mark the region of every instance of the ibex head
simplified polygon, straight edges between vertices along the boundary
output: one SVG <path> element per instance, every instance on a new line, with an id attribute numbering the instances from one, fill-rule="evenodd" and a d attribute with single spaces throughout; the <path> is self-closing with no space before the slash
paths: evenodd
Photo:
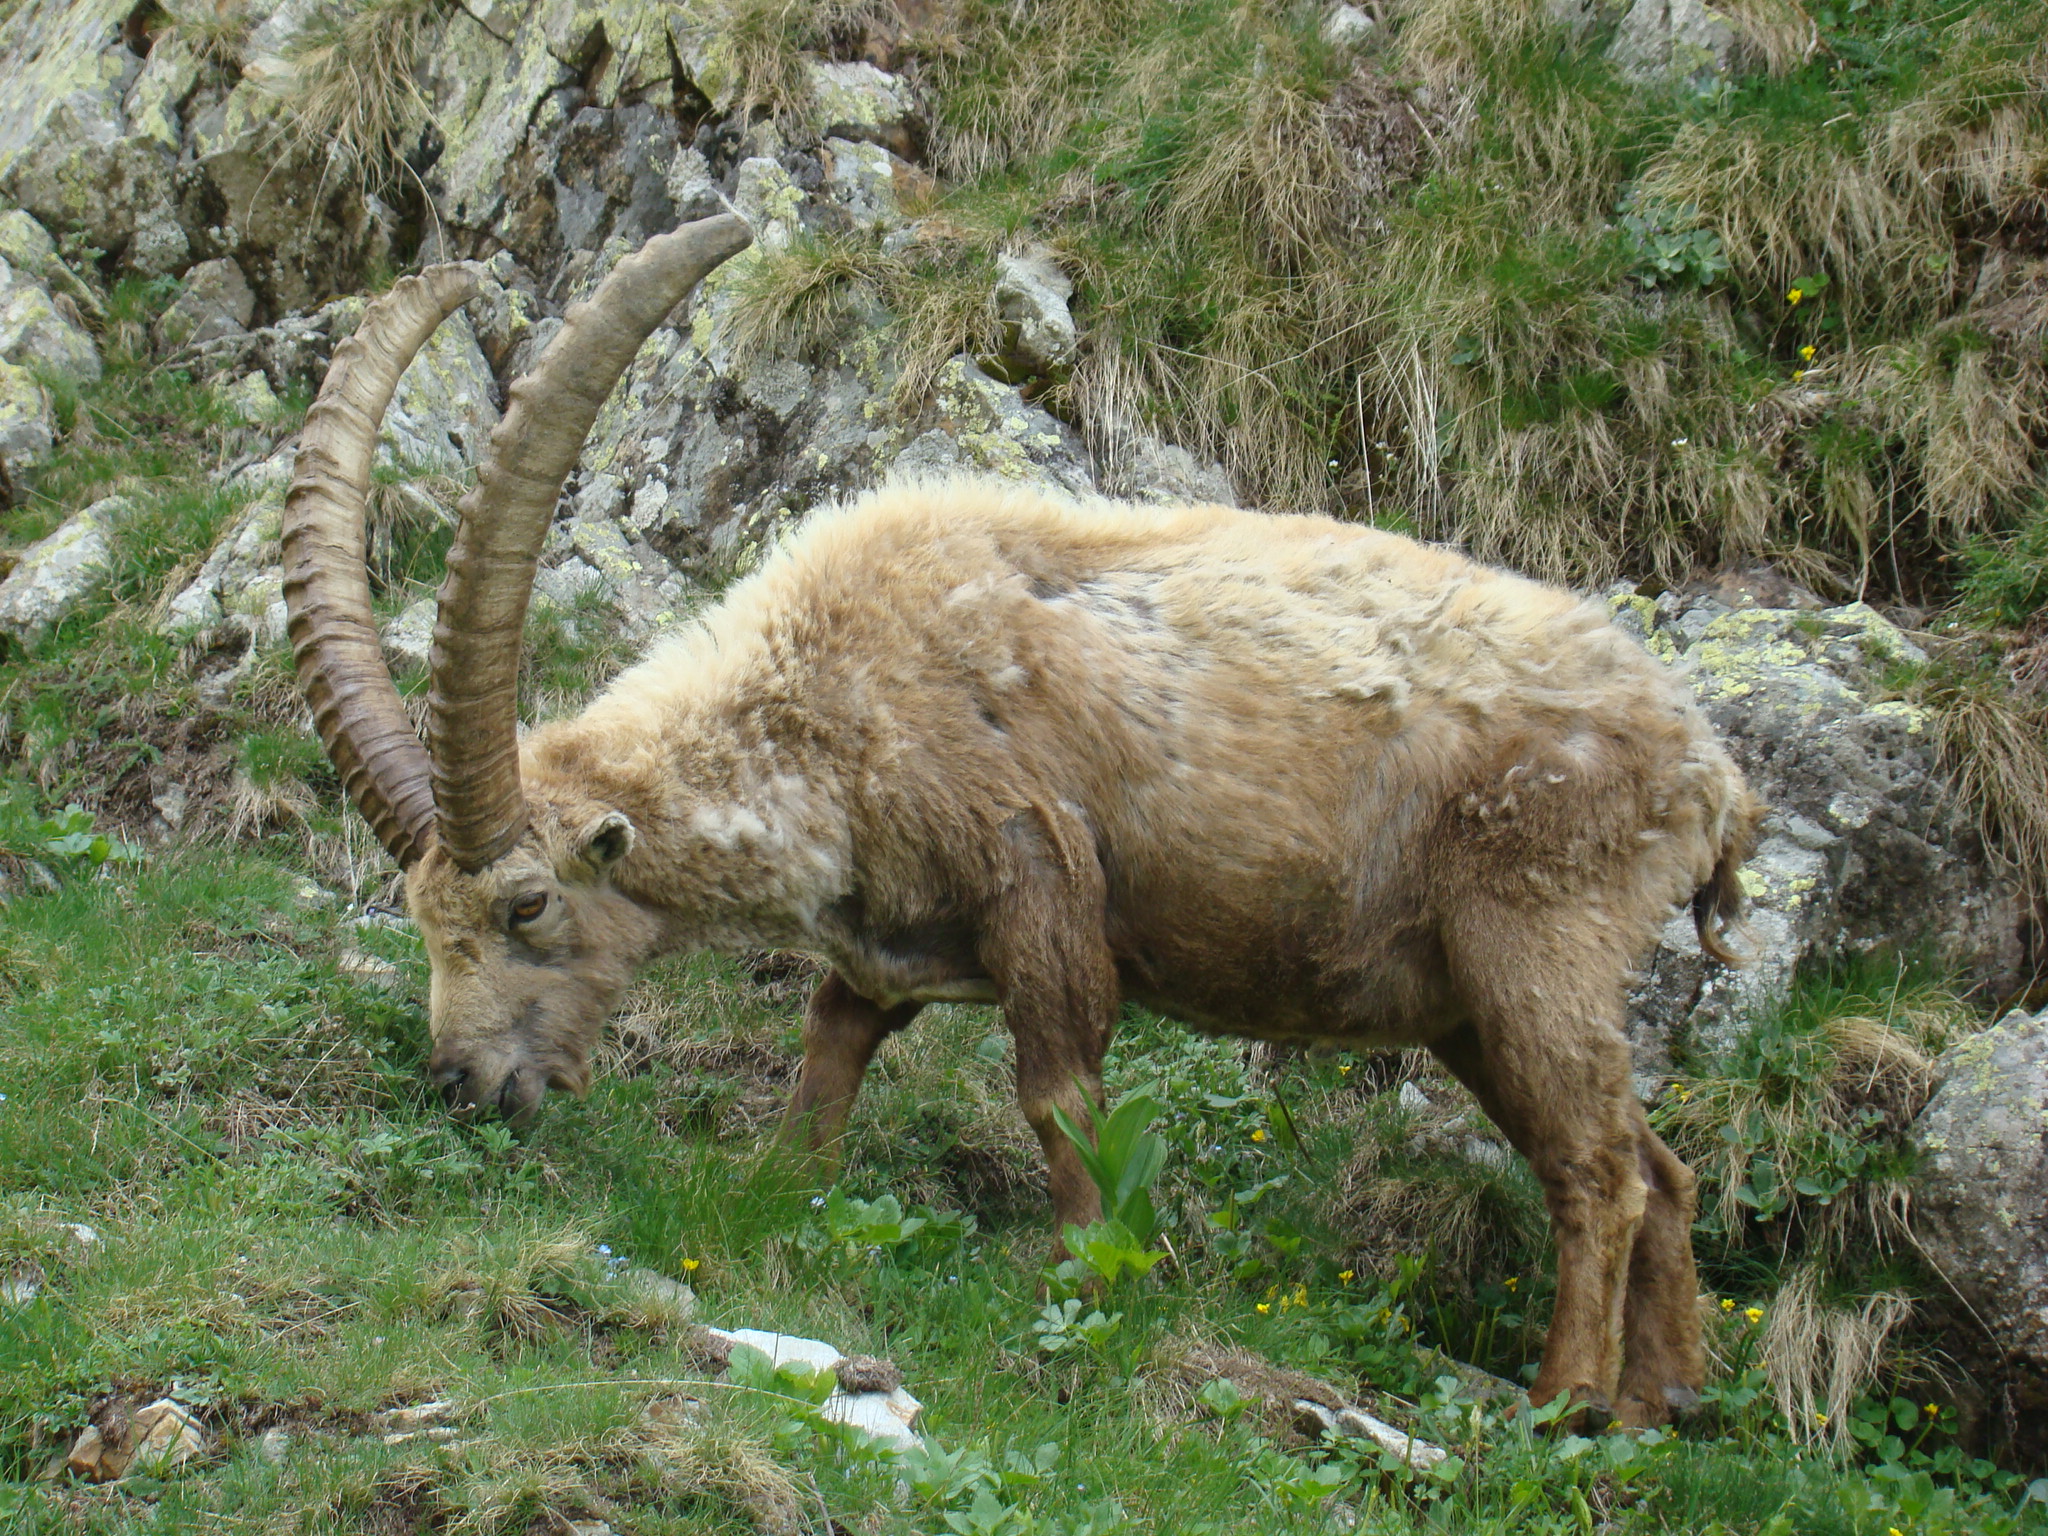
<path id="1" fill-rule="evenodd" d="M 432 1077 L 458 1109 L 495 1108 L 517 1121 L 529 1117 L 548 1087 L 585 1088 L 587 1052 L 633 970 L 659 946 L 658 919 L 619 892 L 616 877 L 634 842 L 626 811 L 575 792 L 528 795 L 517 734 L 516 689 L 522 634 L 535 570 L 560 492 L 601 406 L 645 339 L 706 273 L 751 242 L 742 220 L 720 215 L 657 237 L 617 266 L 589 302 L 575 306 L 531 373 L 514 384 L 474 488 L 466 497 L 439 598 L 425 744 L 414 732 L 383 659 L 364 563 L 364 515 L 379 424 L 402 372 L 441 321 L 478 292 L 481 272 L 473 263 L 442 264 L 394 285 L 338 350 L 303 431 L 284 523 L 285 594 L 298 676 L 321 740 L 348 793 L 407 875 L 408 900 L 431 960 Z"/>

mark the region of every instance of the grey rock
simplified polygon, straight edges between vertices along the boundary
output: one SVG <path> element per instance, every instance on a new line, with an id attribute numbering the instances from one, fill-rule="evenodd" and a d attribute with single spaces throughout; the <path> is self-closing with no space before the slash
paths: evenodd
<path id="1" fill-rule="evenodd" d="M 21 367 L 38 368 L 78 386 L 99 379 L 102 365 L 91 336 L 77 320 L 67 301 L 56 299 L 41 281 L 0 258 L 0 359 Z"/>
<path id="2" fill-rule="evenodd" d="M 1954 800 L 1940 771 L 1932 717 L 1918 706 L 1887 697 L 1883 677 L 1888 664 L 1925 658 L 1896 628 L 1862 603 L 1822 610 L 1730 608 L 1709 597 L 1668 593 L 1653 602 L 1622 587 L 1609 597 L 1618 622 L 1664 659 L 1688 669 L 1695 694 L 1769 810 L 1759 847 L 1742 874 L 1751 899 L 1748 967 L 1734 971 L 1704 959 L 1687 914 L 1673 919 L 1630 1000 L 1639 1087 L 1651 1092 L 1678 1053 L 1724 1051 L 1756 1017 L 1780 1001 L 1803 966 L 1885 950 L 1921 951 L 1994 990 L 2013 985 L 2022 959 L 2020 894 L 1991 868 L 1967 810 Z"/>
<path id="3" fill-rule="evenodd" d="M 1645 83 L 1716 76 L 1726 71 L 1736 36 L 1730 23 L 1702 0 L 1635 0 L 1623 16 L 1607 54 L 1624 76 Z"/>
<path id="4" fill-rule="evenodd" d="M 902 228 L 908 222 L 900 198 L 907 168 L 890 150 L 874 143 L 830 137 L 824 144 L 823 153 L 827 182 L 833 201 L 847 212 L 853 229 L 888 232 Z"/>
<path id="5" fill-rule="evenodd" d="M 5 185 L 15 201 L 50 229 L 75 233 L 145 275 L 163 275 L 183 264 L 187 240 L 175 219 L 174 154 L 151 135 L 128 133 L 121 111 L 118 74 L 100 81 L 63 97 L 51 107 L 36 134 L 14 163 Z"/>
<path id="6" fill-rule="evenodd" d="M 383 627 L 382 641 L 387 657 L 395 668 L 425 670 L 430 663 L 437 609 L 436 599 L 430 597 L 417 600 Z"/>
<path id="7" fill-rule="evenodd" d="M 16 483 L 21 473 L 44 462 L 51 453 L 55 438 L 55 420 L 51 401 L 28 369 L 0 360 L 0 485 Z"/>
<path id="8" fill-rule="evenodd" d="M 223 257 L 195 265 L 185 274 L 180 293 L 156 323 L 154 335 L 158 348 L 169 351 L 191 344 L 203 344 L 244 333 L 252 323 L 256 308 L 256 295 L 233 258 Z"/>
<path id="9" fill-rule="evenodd" d="M 55 531 L 23 551 L 17 564 L 0 585 L 0 632 L 26 648 L 34 646 L 83 603 L 103 591 L 111 578 L 113 555 L 111 537 L 120 522 L 132 512 L 132 504 L 125 498 L 111 495 L 73 515 Z"/>
<path id="10" fill-rule="evenodd" d="M 1993 1028 L 1960 1042 L 1939 1059 L 1942 1084 L 1911 1128 L 1922 1161 L 1914 1179 L 1913 1230 L 1922 1255 L 1970 1307 L 2021 1384 L 2022 1411 L 2048 1409 L 2048 1010 L 2031 1016 L 2015 1011 Z"/>
<path id="11" fill-rule="evenodd" d="M 1030 372 L 1048 374 L 1070 365 L 1078 349 L 1078 334 L 1068 306 L 1073 294 L 1073 285 L 1049 250 L 1037 247 L 1024 251 L 999 256 L 995 294 L 998 311 L 1006 327 L 1007 351 Z"/>
<path id="12" fill-rule="evenodd" d="M 1116 491 L 1132 499 L 1155 503 L 1213 503 L 1235 507 L 1236 495 L 1227 473 L 1219 465 L 1203 462 L 1182 446 L 1169 444 L 1149 434 L 1138 434 L 1123 444 L 1116 468 Z"/>
<path id="13" fill-rule="evenodd" d="M 1354 49 L 1362 47 L 1376 29 L 1375 19 L 1360 7 L 1349 4 L 1337 4 L 1332 6 L 1326 14 L 1321 31 L 1322 39 L 1333 48 Z"/>

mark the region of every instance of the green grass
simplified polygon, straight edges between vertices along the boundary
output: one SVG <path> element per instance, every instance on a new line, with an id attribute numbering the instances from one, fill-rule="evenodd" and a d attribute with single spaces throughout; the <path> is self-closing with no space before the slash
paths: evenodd
<path id="1" fill-rule="evenodd" d="M 1541 1434 L 1433 1384 L 1432 1342 L 1512 1376 L 1534 1356 L 1548 1295 L 1525 1174 L 1495 1174 L 1512 1248 L 1397 1252 L 1357 1227 L 1333 1170 L 1376 1138 L 1398 1149 L 1376 1169 L 1412 1188 L 1458 1176 L 1375 1064 L 1338 1058 L 1276 1064 L 1133 1013 L 1110 1065 L 1113 1085 L 1155 1084 L 1170 1154 L 1158 1195 L 1174 1257 L 1088 1303 L 1118 1318 L 1098 1342 L 1046 1352 L 1038 1284 L 1047 1231 L 993 1013 L 939 1008 L 880 1058 L 856 1123 L 843 1188 L 951 1216 L 926 1237 L 874 1249 L 835 1234 L 805 1180 L 765 1140 L 800 1011 L 801 979 L 701 957 L 658 966 L 624 1011 L 591 1098 L 554 1104 L 530 1140 L 450 1123 L 424 1089 L 420 952 L 404 932 L 356 929 L 287 862 L 211 851 L 75 873 L 0 912 L 0 1270 L 37 1280 L 36 1299 L 0 1310 L 0 1504 L 23 1530 L 355 1529 L 525 1531 L 545 1512 L 649 1532 L 772 1530 L 776 1507 L 882 1532 L 1327 1529 L 1340 1501 L 1371 1531 L 1580 1531 L 1589 1510 L 1611 1531 L 2039 1530 L 1983 1468 L 1940 1453 L 1947 1430 L 1894 1457 L 1901 1483 L 1796 1448 L 1768 1394 L 1732 1405 L 1756 1371 L 1764 1331 L 1737 1312 L 1717 1325 L 1731 1399 L 1683 1435 L 1590 1443 Z M 899 1363 L 954 1474 L 851 1454 L 771 1397 L 708 1384 L 674 1313 L 641 1299 L 612 1257 L 693 1280 L 701 1320 L 801 1332 Z M 1458 1452 L 1465 1470 L 1449 1480 L 1385 1478 L 1375 1460 L 1277 1451 L 1261 1416 L 1202 1401 L 1174 1363 L 1201 1346 L 1237 1346 L 1337 1382 Z M 208 1425 L 213 1453 L 176 1474 L 106 1487 L 31 1481 L 109 1392 L 178 1394 Z M 452 1397 L 458 1444 L 382 1443 L 372 1413 Z M 688 1384 L 709 1406 L 694 1428 L 650 1427 L 641 1410 Z M 369 985 L 337 959 L 362 947 L 397 966 L 398 987 Z M 1424 1080 L 1442 1121 L 1461 1107 L 1450 1084 Z M 273 1426 L 292 1437 L 279 1465 L 257 1450 Z M 1805 1008 L 1839 1019 L 1849 1002 L 1814 993 Z M 1774 1038 L 1809 1038 L 1819 1025 L 1791 1017 Z M 87 1222 L 99 1240 L 84 1248 L 57 1224 Z"/>

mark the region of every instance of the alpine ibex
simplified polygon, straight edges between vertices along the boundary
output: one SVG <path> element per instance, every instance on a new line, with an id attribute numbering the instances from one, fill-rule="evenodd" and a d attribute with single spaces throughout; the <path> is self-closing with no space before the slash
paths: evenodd
<path id="1" fill-rule="evenodd" d="M 809 1003 L 788 1132 L 821 1150 L 838 1138 L 874 1050 L 934 999 L 1000 1003 L 1015 1045 L 1018 1098 L 1045 1151 L 1059 1221 L 1096 1219 L 1099 1198 L 1052 1113 L 1081 1118 L 1124 997 L 1208 1031 L 1359 1046 L 1425 1045 L 1464 1083 L 1541 1179 L 1559 1247 L 1555 1313 L 1534 1397 L 1568 1392 L 1632 1425 L 1663 1420 L 1703 1375 L 1689 1232 L 1695 1180 L 1646 1124 L 1621 1031 L 1626 978 L 1677 903 L 1692 897 L 1702 943 L 1719 957 L 1760 809 L 1680 682 L 1583 600 L 1398 536 L 1316 517 L 1076 502 L 989 481 L 902 485 L 814 519 L 702 619 L 623 675 L 579 717 L 517 736 L 515 682 L 530 585 L 559 493 L 600 406 L 642 342 L 706 272 L 749 241 L 740 220 L 720 216 L 657 238 L 618 267 L 516 386 L 463 511 L 440 599 L 425 746 L 411 728 L 381 656 L 364 570 L 362 520 L 377 427 L 397 378 L 433 328 L 477 290 L 473 267 L 444 265 L 398 283 L 340 349 L 305 425 L 284 535 L 290 627 L 301 682 L 343 784 L 397 861 L 431 962 L 431 1076 L 457 1108 L 529 1118 L 549 1086 L 584 1091 L 592 1043 L 637 966 L 678 946 L 806 950 L 832 967 Z"/>

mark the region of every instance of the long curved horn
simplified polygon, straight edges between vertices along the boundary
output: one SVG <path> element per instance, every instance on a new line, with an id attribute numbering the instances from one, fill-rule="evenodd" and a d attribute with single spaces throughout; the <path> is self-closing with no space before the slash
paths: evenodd
<path id="1" fill-rule="evenodd" d="M 707 272 L 751 243 L 751 232 L 739 217 L 720 214 L 654 238 L 615 268 L 588 303 L 576 304 L 530 374 L 515 383 L 475 487 L 461 502 L 461 520 L 441 590 L 434 641 L 428 731 L 440 841 L 461 868 L 474 871 L 504 855 L 526 829 L 526 810 L 519 777 L 516 688 L 522 635 L 535 569 L 565 479 L 579 457 L 596 415 L 646 338 Z"/>
<path id="2" fill-rule="evenodd" d="M 353 800 L 393 858 L 407 868 L 423 854 L 434 833 L 435 815 L 430 761 L 404 710 L 386 666 L 371 605 L 365 558 L 364 517 L 378 430 L 400 376 L 441 321 L 479 291 L 479 271 L 467 263 L 440 265 L 400 281 L 365 312 L 356 332 L 337 347 L 321 390 L 303 428 L 282 524 L 284 594 L 297 674 L 324 748 Z"/>

